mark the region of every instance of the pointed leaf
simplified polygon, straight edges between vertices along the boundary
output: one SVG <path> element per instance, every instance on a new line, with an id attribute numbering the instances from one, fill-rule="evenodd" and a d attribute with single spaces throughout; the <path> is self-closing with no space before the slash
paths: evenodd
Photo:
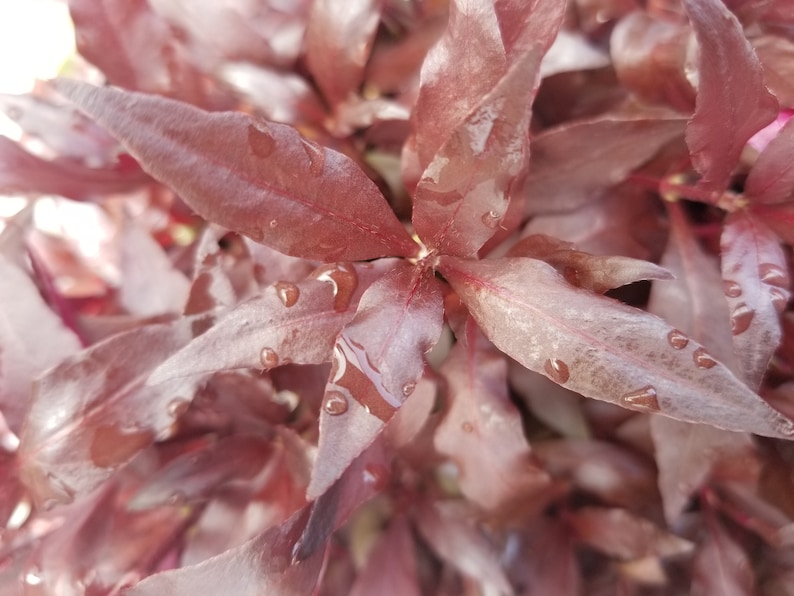
<path id="1" fill-rule="evenodd" d="M 54 86 L 115 135 L 155 178 L 173 187 L 188 204 L 202 217 L 291 255 L 326 261 L 343 259 L 362 260 L 385 256 L 411 256 L 417 249 L 374 184 L 353 161 L 341 154 L 304 139 L 290 126 L 258 120 L 240 113 L 208 113 L 187 104 L 158 97 L 92 86 L 74 81 L 57 80 Z"/>
<path id="2" fill-rule="evenodd" d="M 668 114 L 659 114 L 647 117 L 609 115 L 590 120 L 579 120 L 544 131 L 532 138 L 532 156 L 524 191 L 527 195 L 527 211 L 531 214 L 572 210 L 589 200 L 595 192 L 623 181 L 629 173 L 648 160 L 663 146 L 683 133 L 685 120 Z"/>
<path id="3" fill-rule="evenodd" d="M 722 269 L 727 299 L 731 313 L 731 327 L 733 335 L 733 345 L 745 380 L 750 387 L 758 391 L 771 359 L 781 340 L 780 313 L 785 309 L 791 295 L 791 283 L 785 255 L 775 234 L 765 225 L 745 209 L 732 214 L 727 218 L 721 239 Z"/>
<path id="4" fill-rule="evenodd" d="M 569 286 L 549 265 L 533 259 L 520 258 L 470 262 L 442 256 L 439 269 L 455 289 L 489 339 L 499 348 L 531 370 L 545 374 L 557 382 L 581 394 L 647 412 L 660 412 L 674 418 L 705 423 L 734 430 L 743 430 L 776 437 L 788 437 L 794 434 L 794 424 L 775 411 L 693 340 L 682 345 L 674 328 L 655 316 Z"/>
<path id="5" fill-rule="evenodd" d="M 507 384 L 507 360 L 486 341 L 470 318 L 463 337 L 460 338 L 440 370 L 447 382 L 449 403 L 443 419 L 435 432 L 434 444 L 439 453 L 451 458 L 457 465 L 459 472 L 459 485 L 465 496 L 487 510 L 494 510 L 521 499 L 548 482 L 548 476 L 531 462 L 530 448 L 524 435 L 520 413 L 510 401 Z"/>
<path id="6" fill-rule="evenodd" d="M 159 363 L 191 340 L 195 329 L 201 329 L 207 324 L 199 318 L 193 317 L 166 324 L 149 325 L 116 335 L 64 361 L 36 382 L 32 406 L 22 433 L 19 455 L 22 478 L 39 504 L 67 503 L 89 492 L 171 428 L 175 417 L 190 402 L 203 377 L 180 378 L 152 384 L 148 377 Z"/>
<path id="7" fill-rule="evenodd" d="M 438 341 L 442 326 L 443 299 L 440 284 L 430 271 L 402 263 L 371 286 L 362 297 L 356 315 L 336 339 L 331 375 L 326 388 L 320 420 L 320 437 L 315 467 L 307 494 L 311 498 L 324 492 L 379 433 L 404 401 L 414 390 L 423 370 L 425 353 Z"/>
<path id="8" fill-rule="evenodd" d="M 389 527 L 374 546 L 365 566 L 357 578 L 350 592 L 350 596 L 369 596 L 375 594 L 398 594 L 402 596 L 421 596 L 418 576 L 414 540 L 407 522 L 403 516 L 397 516 L 390 522 Z"/>
<path id="9" fill-rule="evenodd" d="M 305 37 L 306 61 L 314 79 L 331 105 L 335 105 L 347 99 L 349 94 L 356 92 L 362 80 L 364 70 L 379 21 L 381 6 L 380 0 L 317 0 L 312 3 Z"/>
<path id="10" fill-rule="evenodd" d="M 777 203 L 792 199 L 794 192 L 794 162 L 790 159 L 794 149 L 794 118 L 791 118 L 762 152 L 748 174 L 745 184 L 745 196 L 754 203 Z"/>
<path id="11" fill-rule="evenodd" d="M 696 109 L 687 127 L 686 138 L 694 165 L 703 177 L 700 183 L 706 188 L 719 191 L 725 190 L 745 144 L 752 135 L 774 120 L 778 112 L 778 101 L 766 88 L 761 64 L 744 34 L 742 25 L 720 0 L 683 0 L 699 45 Z"/>
<path id="12" fill-rule="evenodd" d="M 725 530 L 712 512 L 706 519 L 706 536 L 703 544 L 698 548 L 693 564 L 693 577 L 692 592 L 693 596 L 752 596 L 757 593 L 754 586 L 754 576 L 748 555 Z"/>
<path id="13" fill-rule="evenodd" d="M 381 260 L 371 265 L 367 264 L 338 263 L 321 266 L 312 274 L 312 278 L 296 283 L 281 281 L 269 286 L 259 295 L 239 305 L 226 314 L 217 324 L 159 365 L 152 373 L 152 382 L 158 382 L 205 373 L 244 368 L 269 369 L 288 363 L 305 364 L 318 364 L 331 361 L 336 336 L 353 317 L 360 298 L 370 285 L 394 265 L 394 260 Z M 225 346 L 219 353 L 218 345 Z"/>

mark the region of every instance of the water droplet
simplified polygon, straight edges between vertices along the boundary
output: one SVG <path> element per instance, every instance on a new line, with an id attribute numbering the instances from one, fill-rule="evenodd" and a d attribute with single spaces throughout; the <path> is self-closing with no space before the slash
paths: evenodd
<path id="1" fill-rule="evenodd" d="M 275 141 L 269 131 L 265 128 L 268 126 L 264 123 L 248 124 L 248 142 L 251 149 L 255 156 L 262 158 L 267 158 L 272 154 L 275 148 Z"/>
<path id="2" fill-rule="evenodd" d="M 503 216 L 494 210 L 490 210 L 482 215 L 481 220 L 486 227 L 493 229 L 497 227 L 501 221 Z"/>
<path id="3" fill-rule="evenodd" d="M 185 414 L 191 404 L 188 400 L 180 398 L 175 398 L 170 401 L 167 406 L 167 411 L 170 416 L 174 418 L 178 418 Z"/>
<path id="4" fill-rule="evenodd" d="M 376 491 L 380 491 L 385 488 L 388 478 L 388 471 L 383 465 L 371 463 L 365 466 L 362 476 L 364 484 L 370 486 Z"/>
<path id="5" fill-rule="evenodd" d="M 265 370 L 271 369 L 275 367 L 279 364 L 279 356 L 273 349 L 268 347 L 263 347 L 260 353 L 260 362 L 262 366 Z"/>
<path id="6" fill-rule="evenodd" d="M 36 567 L 30 567 L 26 572 L 24 576 L 24 582 L 29 585 L 34 586 L 40 585 L 43 582 L 43 578 L 41 576 L 41 571 Z"/>
<path id="7" fill-rule="evenodd" d="M 461 427 L 464 432 L 467 433 L 473 433 L 474 429 L 472 423 L 468 422 L 464 422 Z"/>
<path id="8" fill-rule="evenodd" d="M 787 288 L 789 281 L 787 273 L 780 267 L 771 263 L 765 263 L 760 265 L 759 270 L 759 274 L 762 281 L 767 284 L 780 287 Z"/>
<path id="9" fill-rule="evenodd" d="M 275 219 L 271 219 L 269 223 L 269 227 L 272 229 L 274 229 L 278 227 L 278 221 Z"/>
<path id="10" fill-rule="evenodd" d="M 657 412 L 660 410 L 657 398 L 657 393 L 654 387 L 648 385 L 634 392 L 628 393 L 624 395 L 620 398 L 620 403 L 625 406 L 634 409 L 652 412 Z"/>
<path id="11" fill-rule="evenodd" d="M 771 301 L 778 313 L 782 313 L 788 305 L 789 297 L 785 291 L 778 288 L 772 288 L 769 292 Z"/>
<path id="12" fill-rule="evenodd" d="M 406 383 L 402 388 L 402 392 L 405 397 L 407 397 L 411 395 L 414 391 L 416 387 L 416 383 Z"/>
<path id="13" fill-rule="evenodd" d="M 708 369 L 712 368 L 717 365 L 717 361 L 702 347 L 698 347 L 693 353 L 693 360 L 696 366 L 701 369 Z"/>
<path id="14" fill-rule="evenodd" d="M 155 438 L 151 431 L 137 428 L 120 428 L 114 425 L 101 425 L 95 430 L 90 449 L 90 454 L 93 461 L 97 466 L 105 468 L 114 468 L 126 462 L 153 442 Z"/>
<path id="15" fill-rule="evenodd" d="M 296 285 L 288 282 L 280 281 L 275 284 L 275 289 L 280 300 L 284 305 L 284 306 L 289 308 L 296 304 L 300 295 L 300 290 Z"/>
<path id="16" fill-rule="evenodd" d="M 562 272 L 564 279 L 570 284 L 581 288 L 581 283 L 579 275 L 579 270 L 574 267 L 570 266 L 565 266 Z"/>
<path id="17" fill-rule="evenodd" d="M 348 309 L 354 293 L 358 284 L 358 277 L 354 266 L 350 263 L 341 262 L 341 263 L 328 264 L 321 266 L 312 273 L 312 277 L 318 280 L 327 282 L 332 284 L 334 299 L 334 310 L 338 312 L 342 312 Z"/>
<path id="18" fill-rule="evenodd" d="M 746 331 L 749 327 L 755 314 L 754 310 L 750 308 L 744 303 L 741 303 L 736 306 L 731 315 L 731 328 L 733 335 L 738 335 Z"/>
<path id="19" fill-rule="evenodd" d="M 723 280 L 723 289 L 725 296 L 732 298 L 739 297 L 742 293 L 742 289 L 737 282 L 730 280 Z"/>
<path id="20" fill-rule="evenodd" d="M 566 363 L 559 359 L 554 358 L 550 359 L 547 359 L 544 364 L 544 370 L 549 377 L 558 384 L 563 384 L 568 381 L 570 376 L 568 367 Z"/>
<path id="21" fill-rule="evenodd" d="M 333 416 L 344 414 L 348 409 L 348 402 L 346 397 L 339 391 L 330 391 L 325 399 L 324 410 L 329 414 Z"/>
<path id="22" fill-rule="evenodd" d="M 676 329 L 672 329 L 668 334 L 667 338 L 669 343 L 674 349 L 679 350 L 684 348 L 688 345 L 689 341 L 688 337 L 680 331 Z"/>
<path id="23" fill-rule="evenodd" d="M 301 141 L 304 149 L 309 159 L 309 169 L 312 175 L 317 176 L 321 175 L 323 171 L 325 162 L 325 149 L 315 142 L 301 137 Z"/>
<path id="24" fill-rule="evenodd" d="M 185 505 L 188 501 L 188 499 L 184 492 L 178 490 L 173 491 L 168 498 L 168 504 L 174 506 L 180 507 Z"/>

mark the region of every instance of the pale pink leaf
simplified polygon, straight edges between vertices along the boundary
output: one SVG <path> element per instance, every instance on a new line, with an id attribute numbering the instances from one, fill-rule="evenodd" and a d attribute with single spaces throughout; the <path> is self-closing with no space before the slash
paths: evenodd
<path id="1" fill-rule="evenodd" d="M 524 435 L 520 413 L 510 401 L 507 384 L 507 360 L 484 339 L 470 318 L 463 334 L 442 366 L 440 373 L 446 378 L 448 405 L 443 419 L 436 430 L 434 444 L 438 452 L 452 459 L 458 467 L 460 489 L 466 497 L 487 510 L 495 510 L 522 499 L 547 484 L 548 476 L 532 463 L 530 447 Z"/>
<path id="2" fill-rule="evenodd" d="M 756 594 L 754 574 L 748 554 L 742 548 L 728 533 L 713 513 L 709 513 L 706 517 L 705 539 L 696 552 L 693 563 L 693 579 L 691 595 L 696 596 L 752 596 Z"/>
<path id="3" fill-rule="evenodd" d="M 376 437 L 409 395 L 413 392 L 422 374 L 425 354 L 437 342 L 441 332 L 443 307 L 441 286 L 429 270 L 417 268 L 405 263 L 398 266 L 371 286 L 362 297 L 355 317 L 345 327 L 336 339 L 331 374 L 326 388 L 320 420 L 320 437 L 316 462 L 308 492 L 310 498 L 322 493 Z"/>
<path id="4" fill-rule="evenodd" d="M 751 136 L 775 119 L 779 108 L 777 99 L 766 88 L 761 64 L 744 34 L 742 25 L 720 0 L 683 0 L 698 42 L 698 79 L 695 111 L 687 126 L 686 137 L 694 165 L 702 177 L 700 184 L 706 188 L 721 191 L 727 187 L 745 144 Z"/>
<path id="5" fill-rule="evenodd" d="M 260 120 L 235 112 L 209 113 L 182 102 L 109 88 L 97 88 L 84 83 L 60 79 L 54 82 L 55 87 L 116 136 L 155 178 L 171 186 L 202 217 L 291 255 L 326 261 L 370 259 L 385 256 L 411 256 L 418 250 L 375 185 L 349 157 L 305 139 L 291 126 Z"/>
<path id="6" fill-rule="evenodd" d="M 778 133 L 761 153 L 748 174 L 745 184 L 745 196 L 754 203 L 779 203 L 791 199 L 794 192 L 794 163 L 791 158 L 794 148 L 794 118 L 790 118 Z"/>
<path id="7" fill-rule="evenodd" d="M 530 369 L 544 374 L 556 382 L 581 394 L 645 412 L 659 412 L 675 418 L 776 437 L 788 437 L 794 434 L 794 424 L 773 409 L 695 342 L 679 340 L 677 331 L 662 319 L 603 297 L 572 287 L 547 264 L 533 259 L 521 258 L 469 262 L 442 256 L 439 269 L 457 292 L 489 339 L 500 349 Z"/>
<path id="8" fill-rule="evenodd" d="M 418 578 L 414 539 L 406 519 L 402 516 L 396 516 L 391 521 L 388 528 L 379 539 L 369 556 L 365 567 L 359 574 L 350 591 L 350 596 L 369 596 L 375 594 L 398 594 L 402 596 L 420 596 L 421 592 Z"/>

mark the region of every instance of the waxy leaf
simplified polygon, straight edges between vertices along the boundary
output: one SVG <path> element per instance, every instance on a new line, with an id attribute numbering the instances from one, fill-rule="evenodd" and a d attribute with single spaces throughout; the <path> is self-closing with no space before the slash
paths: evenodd
<path id="1" fill-rule="evenodd" d="M 361 298 L 355 317 L 345 327 L 336 339 L 331 373 L 325 392 L 320 421 L 320 437 L 315 467 L 307 494 L 311 499 L 324 492 L 381 431 L 407 397 L 413 393 L 422 374 L 425 354 L 435 345 L 441 333 L 443 307 L 441 286 L 430 271 L 402 263 L 371 286 Z"/>
<path id="2" fill-rule="evenodd" d="M 778 101 L 766 88 L 761 64 L 744 34 L 742 25 L 720 0 L 683 0 L 699 45 L 696 109 L 687 127 L 686 136 L 694 166 L 703 175 L 700 184 L 708 189 L 720 191 L 725 190 L 745 144 L 752 135 L 774 120 L 778 112 Z"/>
<path id="3" fill-rule="evenodd" d="M 772 230 L 745 209 L 732 214 L 727 218 L 721 239 L 722 259 L 722 270 L 727 299 L 731 313 L 730 317 L 734 348 L 745 380 L 751 388 L 758 390 L 771 359 L 781 340 L 780 314 L 785 309 L 791 295 L 791 284 L 785 254 Z"/>
<path id="4" fill-rule="evenodd" d="M 335 337 L 354 316 L 356 307 L 364 291 L 395 263 L 390 260 L 382 260 L 372 264 L 335 263 L 321 266 L 312 274 L 312 278 L 296 283 L 281 281 L 268 286 L 261 294 L 233 308 L 210 329 L 159 365 L 152 373 L 153 383 L 198 374 L 243 368 L 270 369 L 287 363 L 306 364 L 318 364 L 332 360 Z M 219 352 L 217 345 L 224 345 L 225 349 Z"/>
<path id="5" fill-rule="evenodd" d="M 259 120 L 240 113 L 209 113 L 177 101 L 107 88 L 97 88 L 76 81 L 56 80 L 54 86 L 116 136 L 149 173 L 175 190 L 202 217 L 290 255 L 325 261 L 370 259 L 385 256 L 411 256 L 419 249 L 410 239 L 373 182 L 348 157 L 303 138 L 290 126 Z"/>
<path id="6" fill-rule="evenodd" d="M 450 257 L 441 257 L 440 270 L 459 295 L 490 340 L 500 349 L 524 365 L 581 394 L 645 412 L 659 412 L 675 418 L 776 437 L 788 438 L 794 433 L 794 424 L 775 411 L 731 373 L 729 369 L 711 357 L 703 347 L 685 337 L 663 320 L 641 311 L 572 287 L 547 264 L 533 259 L 521 258 L 468 262 Z"/>
<path id="7" fill-rule="evenodd" d="M 331 105 L 340 103 L 357 91 L 363 77 L 364 69 L 379 21 L 382 0 L 318 0 L 311 3 L 305 41 L 307 64 L 316 82 Z"/>
<path id="8" fill-rule="evenodd" d="M 794 192 L 794 162 L 791 158 L 794 147 L 794 118 L 791 118 L 766 147 L 759 156 L 748 175 L 745 184 L 745 195 L 752 203 L 777 203 L 792 199 Z"/>
<path id="9" fill-rule="evenodd" d="M 613 115 L 603 116 L 590 120 L 579 120 L 544 131 L 532 139 L 532 156 L 524 191 L 527 195 L 527 212 L 531 214 L 572 210 L 587 202 L 597 191 L 623 181 L 633 170 L 647 161 L 668 142 L 683 134 L 686 121 L 669 114 L 650 114 L 646 117 Z"/>
<path id="10" fill-rule="evenodd" d="M 67 359 L 38 380 L 35 386 L 33 402 L 22 433 L 19 454 L 22 478 L 38 503 L 48 505 L 71 502 L 75 497 L 87 494 L 161 435 L 167 434 L 176 417 L 192 399 L 196 389 L 203 380 L 203 376 L 183 377 L 150 383 L 149 376 L 159 363 L 193 339 L 194 329 L 201 329 L 206 323 L 196 316 L 172 323 L 149 325 L 116 335 Z"/>
<path id="11" fill-rule="evenodd" d="M 450 458 L 458 465 L 460 490 L 468 498 L 487 510 L 497 509 L 515 501 L 526 499 L 528 494 L 544 486 L 548 481 L 547 475 L 532 463 L 530 448 L 524 435 L 520 413 L 510 401 L 507 384 L 507 360 L 486 341 L 470 318 L 465 327 L 464 337 L 460 337 L 440 371 L 447 381 L 449 403 L 444 418 L 435 433 L 434 444 L 438 452 Z"/>

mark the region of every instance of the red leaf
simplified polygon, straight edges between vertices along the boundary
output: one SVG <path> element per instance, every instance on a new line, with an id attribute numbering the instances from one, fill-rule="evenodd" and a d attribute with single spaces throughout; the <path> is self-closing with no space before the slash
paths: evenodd
<path id="1" fill-rule="evenodd" d="M 794 150 L 794 118 L 791 118 L 762 152 L 748 174 L 745 184 L 745 196 L 754 203 L 779 203 L 787 200 L 791 200 L 794 193 L 794 162 L 790 159 Z"/>
<path id="2" fill-rule="evenodd" d="M 527 210 L 530 214 L 572 210 L 587 202 L 597 191 L 621 182 L 635 169 L 655 155 L 660 148 L 684 132 L 684 120 L 666 113 L 643 116 L 608 115 L 589 120 L 577 120 L 542 132 L 532 138 L 532 153 L 528 178 L 523 189 L 527 194 Z"/>
<path id="3" fill-rule="evenodd" d="M 571 525 L 579 539 L 592 548 L 609 556 L 625 560 L 639 559 L 649 557 L 668 557 L 685 554 L 693 550 L 694 544 L 684 539 L 664 531 L 646 519 L 636 516 L 624 509 L 607 509 L 596 507 L 586 507 L 565 515 L 566 520 Z"/>
<path id="4" fill-rule="evenodd" d="M 758 390 L 771 359 L 781 340 L 780 314 L 785 308 L 791 295 L 791 284 L 785 255 L 774 232 L 744 209 L 732 214 L 727 218 L 721 239 L 722 259 L 722 269 L 727 299 L 731 313 L 731 325 L 734 349 L 740 364 L 744 379 L 751 388 Z"/>
<path id="5" fill-rule="evenodd" d="M 394 260 L 382 260 L 372 264 L 337 263 L 322 266 L 315 270 L 311 279 L 296 283 L 282 281 L 265 288 L 261 294 L 239 305 L 227 313 L 218 323 L 160 364 L 152 373 L 151 380 L 156 383 L 194 375 L 241 368 L 270 369 L 287 363 L 306 364 L 317 364 L 332 361 L 335 337 L 353 317 L 360 298 L 372 283 L 395 265 Z M 218 345 L 226 346 L 218 352 Z"/>
<path id="6" fill-rule="evenodd" d="M 737 19 L 719 0 L 683 0 L 699 45 L 697 98 L 695 111 L 687 127 L 686 137 L 694 165 L 703 177 L 700 184 L 709 189 L 724 191 L 745 145 L 751 136 L 775 119 L 779 107 L 776 99 L 765 87 L 762 68 Z"/>
<path id="7" fill-rule="evenodd" d="M 7 261 L 4 257 L 0 257 L 0 339 L 0 411 L 10 431 L 18 435 L 21 431 L 23 420 L 29 408 L 34 379 L 48 369 L 81 349 L 79 340 L 46 305 L 33 281 L 19 268 Z"/>
<path id="8" fill-rule="evenodd" d="M 411 256 L 418 250 L 372 181 L 346 156 L 304 139 L 290 126 L 258 120 L 239 113 L 208 113 L 181 102 L 108 88 L 97 88 L 75 81 L 57 80 L 55 86 L 120 140 L 154 177 L 173 187 L 202 217 L 291 255 L 320 260 L 363 260 L 386 256 Z"/>
<path id="9" fill-rule="evenodd" d="M 521 416 L 509 399 L 507 383 L 507 360 L 491 346 L 469 318 L 465 331 L 465 336 L 460 338 L 441 368 L 441 373 L 447 381 L 449 403 L 443 420 L 436 430 L 434 444 L 439 453 L 448 456 L 458 465 L 460 490 L 468 498 L 487 510 L 494 510 L 519 500 L 548 483 L 548 476 L 532 462 L 530 448 L 524 435 Z"/>
<path id="10" fill-rule="evenodd" d="M 373 548 L 364 568 L 360 573 L 350 592 L 350 596 L 370 596 L 376 594 L 398 594 L 402 596 L 420 596 L 421 592 L 418 579 L 414 540 L 406 520 L 403 516 L 397 516 L 390 522 L 389 526 Z"/>
<path id="11" fill-rule="evenodd" d="M 19 455 L 22 478 L 38 502 L 45 505 L 70 502 L 78 495 L 85 495 L 164 433 L 168 433 L 175 417 L 193 397 L 196 387 L 203 381 L 203 377 L 179 378 L 155 383 L 148 378 L 157 365 L 192 339 L 194 327 L 202 328 L 204 321 L 193 316 L 168 324 L 149 325 L 116 335 L 64 361 L 36 382 L 32 406 L 22 433 Z"/>
<path id="12" fill-rule="evenodd" d="M 794 424 L 775 411 L 695 342 L 678 340 L 679 332 L 661 319 L 638 310 L 569 286 L 551 267 L 539 261 L 523 258 L 468 262 L 449 257 L 441 257 L 440 270 L 460 296 L 489 339 L 500 349 L 524 365 L 581 394 L 647 412 L 660 412 L 675 418 L 778 437 L 788 437 L 794 434 Z"/>
<path id="13" fill-rule="evenodd" d="M 704 541 L 699 547 L 694 558 L 692 592 L 693 596 L 752 596 L 756 594 L 751 563 L 747 554 L 726 531 L 714 514 L 710 513 L 706 518 L 706 536 Z"/>
<path id="14" fill-rule="evenodd" d="M 312 3 L 305 38 L 306 58 L 307 64 L 316 82 L 331 105 L 335 105 L 347 99 L 350 94 L 356 92 L 363 79 L 364 70 L 379 21 L 381 6 L 381 0 L 319 0 Z"/>
<path id="15" fill-rule="evenodd" d="M 378 434 L 407 397 L 413 392 L 422 374 L 425 353 L 438 341 L 442 326 L 443 300 L 441 286 L 430 271 L 403 263 L 370 286 L 362 297 L 356 315 L 337 337 L 331 374 L 325 393 L 320 422 L 320 437 L 315 467 L 307 494 L 311 498 L 323 493 Z"/>
<path id="16" fill-rule="evenodd" d="M 444 253 L 462 256 L 473 256 L 496 231 L 507 210 L 511 185 L 525 167 L 528 154 L 529 109 L 539 82 L 538 72 L 542 51 L 527 52 L 484 97 L 472 107 L 470 112 L 438 150 L 419 183 L 414 201 L 413 224 L 418 234 L 428 246 Z"/>

